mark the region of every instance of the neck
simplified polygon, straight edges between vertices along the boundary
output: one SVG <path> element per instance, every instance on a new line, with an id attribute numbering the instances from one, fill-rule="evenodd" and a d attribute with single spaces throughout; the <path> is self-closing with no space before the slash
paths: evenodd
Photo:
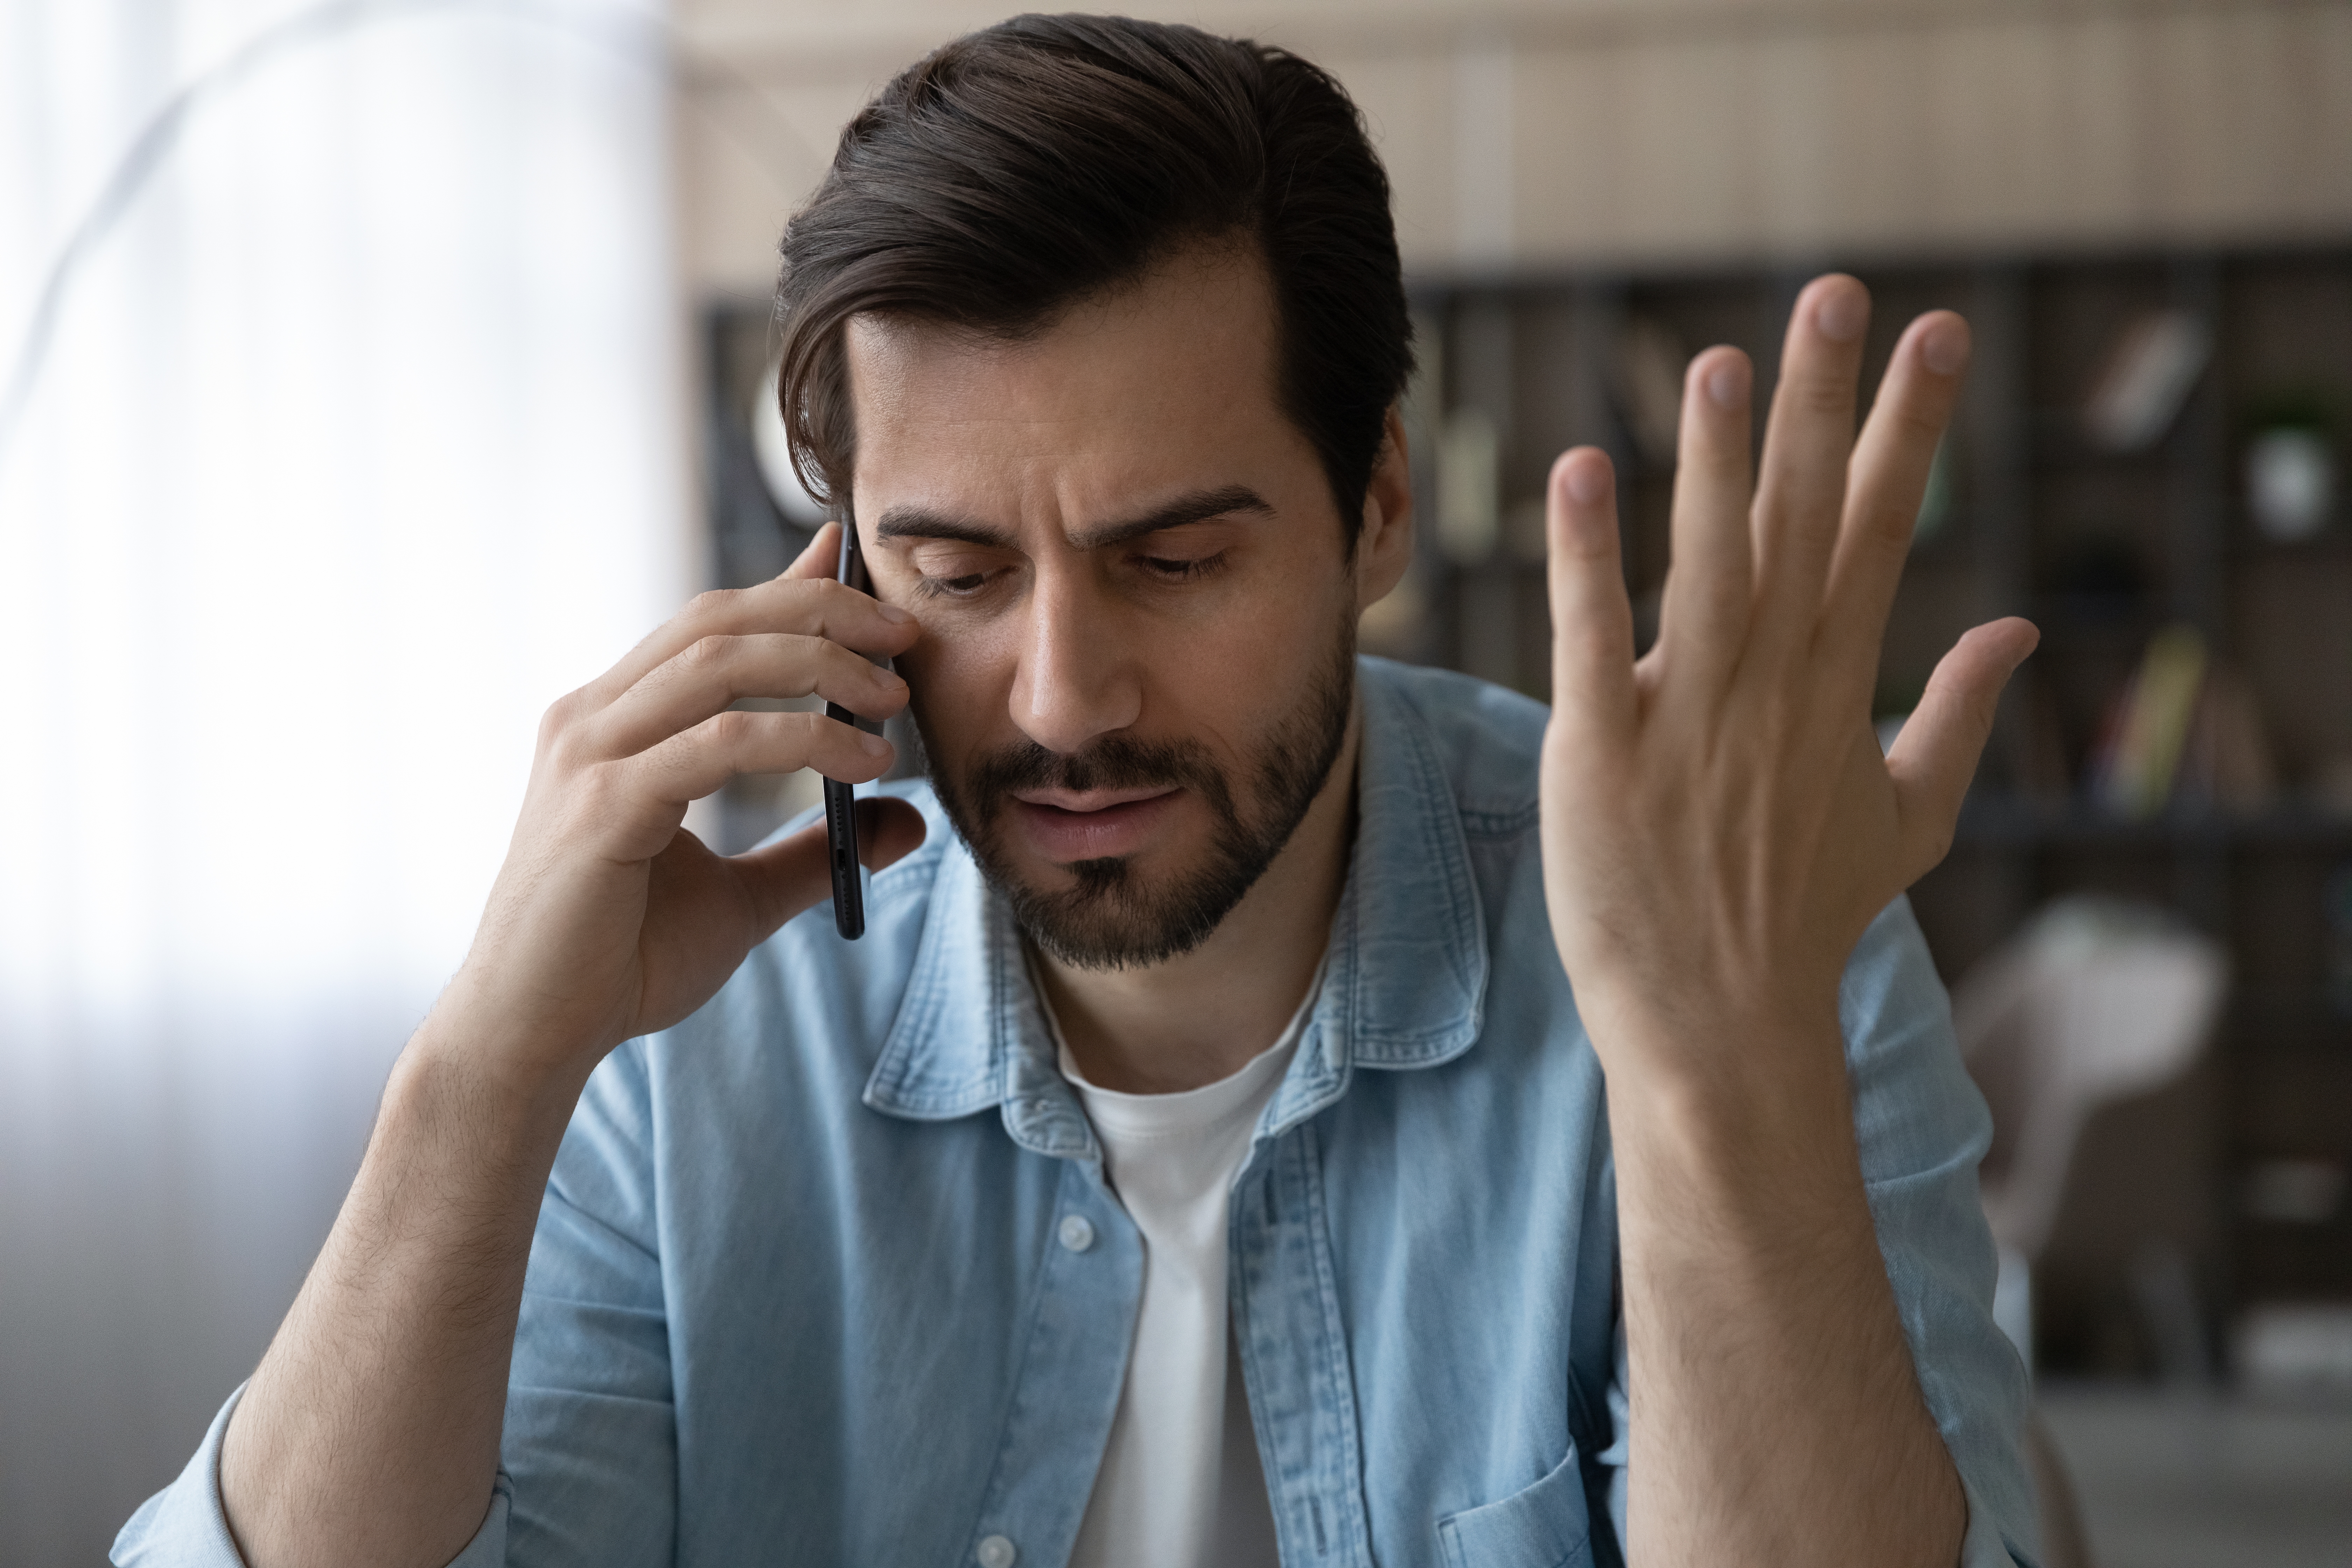
<path id="1" fill-rule="evenodd" d="M 1128 1093 L 1172 1093 L 1198 1088 L 1229 1076 L 1274 1043 L 1300 1004 L 1321 960 L 1345 879 L 1353 833 L 1361 709 L 1360 697 L 1350 713 L 1339 757 L 1296 831 L 1256 883 L 1199 948 L 1146 969 L 1077 970 L 1040 952 L 1037 969 L 1065 1039 L 1087 1080 L 1102 1088 Z"/>

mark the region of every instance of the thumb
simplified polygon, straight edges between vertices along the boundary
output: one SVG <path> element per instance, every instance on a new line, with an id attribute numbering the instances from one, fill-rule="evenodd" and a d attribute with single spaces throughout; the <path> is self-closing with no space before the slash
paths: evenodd
<path id="1" fill-rule="evenodd" d="M 1993 724 L 2000 696 L 2013 673 L 2038 644 L 2039 630 L 2022 618 L 2011 617 L 1971 628 L 1937 664 L 1916 710 L 1904 724 L 1885 761 L 1896 790 L 1904 858 L 1913 880 L 1940 861 L 1948 847 L 1959 811 Z"/>
<path id="2" fill-rule="evenodd" d="M 753 900 L 761 940 L 796 915 L 831 895 L 830 855 L 825 823 L 821 819 L 794 834 L 728 860 L 743 889 Z M 920 846 L 928 832 L 919 810 L 897 797 L 871 796 L 857 800 L 856 813 L 860 859 L 870 872 L 884 869 Z"/>

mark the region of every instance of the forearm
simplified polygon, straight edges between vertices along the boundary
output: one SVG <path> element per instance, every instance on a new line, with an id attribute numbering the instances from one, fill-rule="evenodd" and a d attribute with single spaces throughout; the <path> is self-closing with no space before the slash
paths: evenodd
<path id="1" fill-rule="evenodd" d="M 1901 1565 L 1943 1568 L 1958 1561 L 1968 1518 L 1958 1478 L 1920 1393 L 1863 1187 L 1841 1053 L 1831 1021 L 1828 1040 L 1757 1041 L 1706 1079 L 1629 1081 L 1640 1069 L 1622 1065 L 1610 1085 L 1611 1124 L 1617 1173 L 1632 1407 L 1628 1545 L 1633 1564 L 1717 1563 Z M 1657 1063 L 1672 1053 L 1654 1050 L 1632 1059 Z"/>
<path id="2" fill-rule="evenodd" d="M 497 1083 L 470 1064 L 430 1019 L 395 1065 L 362 1168 L 321 1253 L 233 1416 L 221 1450 L 221 1489 L 228 1523 L 250 1568 L 333 1563 L 356 1568 L 443 1568 L 480 1527 L 495 1479 L 508 1373 L 530 1237 L 549 1173 L 581 1082 Z"/>

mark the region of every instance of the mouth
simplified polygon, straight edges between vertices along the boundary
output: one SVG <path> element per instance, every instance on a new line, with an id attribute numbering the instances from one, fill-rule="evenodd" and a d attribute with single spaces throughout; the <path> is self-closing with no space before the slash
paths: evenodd
<path id="1" fill-rule="evenodd" d="M 1023 837 L 1042 858 L 1059 864 L 1129 856 L 1148 847 L 1172 814 L 1184 791 L 1173 785 L 1119 790 L 1072 791 L 1050 789 L 1014 791 L 1010 812 Z"/>

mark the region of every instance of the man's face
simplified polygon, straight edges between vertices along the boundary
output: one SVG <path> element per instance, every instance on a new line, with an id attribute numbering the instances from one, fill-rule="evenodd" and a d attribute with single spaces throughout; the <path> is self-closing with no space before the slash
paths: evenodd
<path id="1" fill-rule="evenodd" d="M 1330 774 L 1351 712 L 1353 631 L 1360 605 L 1393 583 L 1388 554 L 1353 563 L 1315 449 L 1276 406 L 1275 311 L 1262 266 L 1244 252 L 1188 253 L 1114 296 L 1078 307 L 1025 342 L 983 341 L 935 326 L 858 319 L 847 338 L 858 445 L 852 494 L 877 594 L 920 617 L 923 637 L 899 661 L 941 802 L 1034 941 L 1062 961 L 1095 968 L 1156 963 L 1198 945 L 1272 863 Z"/>

